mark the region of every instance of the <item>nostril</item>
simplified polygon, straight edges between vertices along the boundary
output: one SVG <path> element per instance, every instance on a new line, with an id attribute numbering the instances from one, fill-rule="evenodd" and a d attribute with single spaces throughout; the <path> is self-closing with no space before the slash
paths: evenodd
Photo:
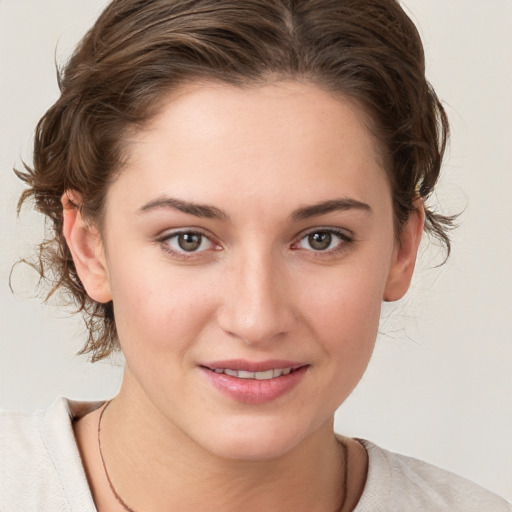
<path id="1" fill-rule="evenodd" d="M 283 282 L 284 276 L 278 278 L 266 267 L 248 264 L 249 269 L 245 268 L 233 281 L 224 288 L 223 302 L 217 310 L 217 321 L 220 328 L 231 338 L 240 340 L 249 345 L 276 341 L 291 331 L 296 323 L 290 301 L 294 294 L 285 292 L 288 288 Z"/>

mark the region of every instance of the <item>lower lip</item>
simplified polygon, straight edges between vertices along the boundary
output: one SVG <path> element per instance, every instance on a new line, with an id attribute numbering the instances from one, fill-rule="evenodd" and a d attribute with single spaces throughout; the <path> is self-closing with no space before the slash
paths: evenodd
<path id="1" fill-rule="evenodd" d="M 215 372 L 201 366 L 202 371 L 212 384 L 223 393 L 233 399 L 239 402 L 253 405 L 262 404 L 273 401 L 287 393 L 297 386 L 307 371 L 307 365 L 291 372 L 290 374 L 266 380 L 248 379 L 243 379 Z"/>

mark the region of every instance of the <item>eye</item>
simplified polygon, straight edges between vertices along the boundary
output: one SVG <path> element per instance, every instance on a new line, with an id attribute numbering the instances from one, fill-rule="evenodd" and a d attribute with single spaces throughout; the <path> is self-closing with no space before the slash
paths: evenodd
<path id="1" fill-rule="evenodd" d="M 343 245 L 352 241 L 348 235 L 340 231 L 329 229 L 318 229 L 318 230 L 310 232 L 300 239 L 295 248 L 301 249 L 312 250 L 316 252 L 326 252 L 335 251 Z"/>
<path id="2" fill-rule="evenodd" d="M 214 248 L 214 244 L 210 239 L 200 232 L 188 231 L 184 231 L 168 235 L 160 240 L 164 246 L 164 249 L 170 252 L 183 254 L 184 253 L 194 253 L 206 251 Z"/>

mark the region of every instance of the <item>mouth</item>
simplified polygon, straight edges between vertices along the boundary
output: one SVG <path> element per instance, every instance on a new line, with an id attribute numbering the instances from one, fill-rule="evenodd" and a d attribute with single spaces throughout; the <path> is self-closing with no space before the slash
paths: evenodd
<path id="1" fill-rule="evenodd" d="M 238 370 L 227 368 L 217 368 L 213 369 L 207 367 L 205 368 L 218 374 L 223 374 L 241 379 L 268 380 L 288 375 L 294 371 L 295 371 L 299 368 L 293 368 L 289 367 L 285 368 L 278 368 L 261 371 Z"/>
<path id="2" fill-rule="evenodd" d="M 255 405 L 270 402 L 292 391 L 305 377 L 310 365 L 293 361 L 276 360 L 261 362 L 254 362 L 242 360 L 231 360 L 201 364 L 199 367 L 209 382 L 226 396 L 238 402 Z"/>

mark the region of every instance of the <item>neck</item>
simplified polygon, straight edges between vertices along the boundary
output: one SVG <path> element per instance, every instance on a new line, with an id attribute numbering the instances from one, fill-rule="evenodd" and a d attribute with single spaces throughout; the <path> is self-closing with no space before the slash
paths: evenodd
<path id="1" fill-rule="evenodd" d="M 343 484 L 346 463 L 343 459 L 341 446 L 334 436 L 331 419 L 292 449 L 277 457 L 261 460 L 239 460 L 220 457 L 201 447 L 182 431 L 165 419 L 151 403 L 122 390 L 109 406 L 103 417 L 101 435 L 106 466 L 114 487 L 125 503 L 136 512 L 178 509 L 182 512 L 204 510 L 206 502 L 212 510 L 235 511 L 287 510 L 336 512 L 344 498 Z"/>

